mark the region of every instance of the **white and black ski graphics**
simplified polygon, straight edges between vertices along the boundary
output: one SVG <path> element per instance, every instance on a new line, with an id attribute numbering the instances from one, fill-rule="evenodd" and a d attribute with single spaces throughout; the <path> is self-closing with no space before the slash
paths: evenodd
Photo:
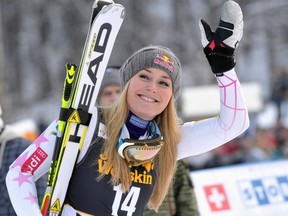
<path id="1" fill-rule="evenodd" d="M 122 5 L 113 3 L 106 5 L 99 5 L 98 0 L 96 0 L 92 9 L 91 19 L 89 28 L 80 63 L 74 79 L 69 83 L 69 71 L 73 71 L 70 67 L 67 69 L 66 84 L 68 79 L 69 86 L 72 86 L 72 90 L 63 102 L 65 95 L 65 83 L 62 98 L 62 104 L 59 121 L 63 124 L 59 124 L 58 132 L 61 130 L 57 138 L 58 142 L 55 146 L 55 161 L 52 162 L 53 167 L 50 168 L 50 178 L 47 189 L 42 204 L 41 210 L 43 215 L 55 216 L 60 214 L 72 173 L 80 151 L 84 142 L 89 125 L 93 108 L 94 107 L 99 90 L 116 38 L 125 16 L 125 9 Z"/>

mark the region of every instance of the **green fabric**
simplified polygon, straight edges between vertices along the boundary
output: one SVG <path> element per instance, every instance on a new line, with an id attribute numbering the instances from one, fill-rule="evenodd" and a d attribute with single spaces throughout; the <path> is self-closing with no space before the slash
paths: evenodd
<path id="1" fill-rule="evenodd" d="M 173 183 L 171 185 L 167 195 L 166 196 L 157 213 L 153 210 L 146 209 L 143 214 L 143 216 L 155 216 L 153 215 L 162 216 L 199 216 L 197 204 L 194 190 L 191 179 L 189 173 L 189 169 L 183 161 L 178 161 L 176 173 L 175 174 Z"/>

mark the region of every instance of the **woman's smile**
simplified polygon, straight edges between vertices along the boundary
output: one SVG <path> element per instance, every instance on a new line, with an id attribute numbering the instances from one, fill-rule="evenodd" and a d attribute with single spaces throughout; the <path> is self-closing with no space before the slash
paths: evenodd
<path id="1" fill-rule="evenodd" d="M 152 102 L 156 102 L 158 101 L 154 99 L 144 95 L 139 95 L 141 99 L 145 100 L 143 101 L 154 103 Z"/>

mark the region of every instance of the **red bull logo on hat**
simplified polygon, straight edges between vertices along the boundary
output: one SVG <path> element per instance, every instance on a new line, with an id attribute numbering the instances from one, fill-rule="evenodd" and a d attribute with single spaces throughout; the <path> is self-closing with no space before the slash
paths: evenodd
<path id="1" fill-rule="evenodd" d="M 173 64 L 174 64 L 173 60 L 169 58 L 169 57 L 165 55 L 157 54 L 155 60 L 154 58 L 154 63 L 160 65 L 165 68 L 172 72 L 174 72 L 174 68 Z"/>

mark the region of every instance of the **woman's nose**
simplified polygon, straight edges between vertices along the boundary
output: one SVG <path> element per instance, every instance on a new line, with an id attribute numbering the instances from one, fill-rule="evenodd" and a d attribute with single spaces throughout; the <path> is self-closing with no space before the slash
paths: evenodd
<path id="1" fill-rule="evenodd" d="M 149 82 L 146 87 L 146 90 L 152 93 L 158 92 L 157 91 L 157 83 L 155 82 Z"/>

